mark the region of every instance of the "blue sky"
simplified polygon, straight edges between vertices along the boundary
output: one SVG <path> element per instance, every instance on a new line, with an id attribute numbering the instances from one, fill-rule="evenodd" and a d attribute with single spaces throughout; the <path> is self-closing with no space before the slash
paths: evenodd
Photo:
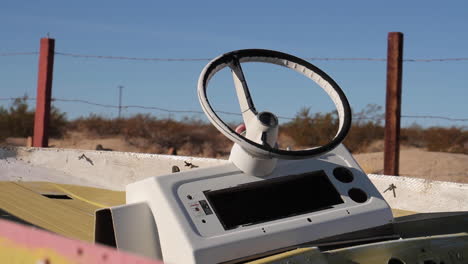
<path id="1" fill-rule="evenodd" d="M 405 33 L 404 58 L 443 58 L 468 57 L 468 1 L 207 1 L 84 1 L 10 1 L 2 3 L 0 11 L 0 53 L 38 51 L 40 38 L 48 34 L 56 40 L 56 51 L 65 53 L 156 58 L 212 58 L 232 50 L 248 48 L 274 49 L 302 57 L 359 57 L 386 58 L 387 32 L 398 31 Z M 200 73 L 207 61 L 197 62 L 149 62 L 75 58 L 56 54 L 52 97 L 84 100 L 114 105 L 118 103 L 118 85 L 124 85 L 123 105 L 153 106 L 177 110 L 201 110 L 196 93 L 196 84 Z M 466 103 L 468 96 L 468 61 L 456 62 L 408 62 L 404 64 L 402 113 L 406 115 L 434 115 L 468 119 Z M 268 65 L 249 65 L 244 68 L 258 110 L 269 110 L 283 116 L 293 116 L 302 107 L 310 107 L 313 112 L 331 111 L 334 107 L 321 90 L 300 75 Z M 359 111 L 368 104 L 385 105 L 386 62 L 339 62 L 311 61 L 325 71 L 340 84 L 355 111 Z M 0 97 L 35 96 L 37 77 L 37 55 L 0 57 Z M 210 87 L 209 93 L 218 109 L 228 111 L 239 111 L 228 72 L 221 72 Z M 71 118 L 96 113 L 115 118 L 117 110 L 72 103 L 54 103 Z M 425 126 L 448 125 L 464 125 L 468 123 L 431 120 L 416 120 Z M 144 110 L 127 109 L 123 114 L 148 113 Z M 150 111 L 161 118 L 168 117 L 166 113 Z M 402 124 L 407 125 L 415 120 L 404 119 Z M 7 106 L 9 102 L 1 101 L 0 105 Z"/>

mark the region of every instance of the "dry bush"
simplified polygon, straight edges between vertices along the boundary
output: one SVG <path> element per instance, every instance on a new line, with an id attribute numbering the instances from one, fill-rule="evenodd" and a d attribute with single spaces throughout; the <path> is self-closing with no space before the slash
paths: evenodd
<path id="1" fill-rule="evenodd" d="M 459 153 L 468 154 L 468 131 L 455 127 L 447 128 L 437 127 L 433 127 L 424 131 L 424 137 L 427 144 L 427 149 L 430 151 L 439 151 L 444 152 Z"/>
<path id="2" fill-rule="evenodd" d="M 139 114 L 126 118 L 114 119 L 93 115 L 68 122 L 64 114 L 52 106 L 51 114 L 50 133 L 51 137 L 61 137 L 68 131 L 86 132 L 88 136 L 97 137 L 122 136 L 127 142 L 145 152 L 162 153 L 167 153 L 169 149 L 173 149 L 180 155 L 215 157 L 227 157 L 232 143 L 210 124 L 196 119 L 185 118 L 180 121 L 168 119 L 159 119 L 148 114 Z M 326 144 L 335 136 L 338 126 L 337 112 L 311 114 L 309 108 L 303 108 L 293 120 L 283 125 L 280 134 L 281 146 L 285 145 L 299 148 L 315 146 Z M 402 144 L 423 148 L 433 151 L 438 151 L 468 154 L 468 129 L 454 127 L 448 128 L 438 127 L 426 128 L 416 125 L 401 129 L 401 140 Z M 352 152 L 369 152 L 376 141 L 384 139 L 384 128 L 381 122 L 382 118 L 381 107 L 374 105 L 369 105 L 363 110 L 355 114 L 352 126 L 344 143 Z M 26 97 L 15 100 L 8 109 L 0 107 L 0 141 L 8 137 L 25 137 L 33 135 L 34 111 L 29 110 Z"/>
<path id="3" fill-rule="evenodd" d="M 427 141 L 425 137 L 425 130 L 421 126 L 416 124 L 412 124 L 412 125 L 406 128 L 402 128 L 401 127 L 400 136 L 401 143 L 410 146 L 414 147 L 423 148 L 427 146 Z"/>
<path id="4" fill-rule="evenodd" d="M 211 124 L 195 119 L 186 118 L 180 121 L 168 119 L 159 119 L 150 115 L 139 114 L 131 117 L 119 119 L 110 119 L 94 115 L 84 118 L 80 118 L 71 122 L 67 128 L 74 130 L 87 131 L 103 136 L 122 135 L 130 144 L 149 151 L 157 151 L 166 153 L 171 148 L 177 150 L 178 154 L 184 155 L 218 157 L 226 157 L 232 144 L 229 140 L 216 130 Z M 309 108 L 302 108 L 294 119 L 281 127 L 280 140 L 287 139 L 288 143 L 280 142 L 280 146 L 286 145 L 298 148 L 316 146 L 326 144 L 335 136 L 338 126 L 337 112 L 311 114 Z M 467 154 L 467 146 L 468 130 L 461 128 L 423 128 L 415 124 L 409 127 L 401 129 L 401 143 L 406 145 L 423 148 L 433 151 L 463 153 Z M 372 151 L 374 142 L 384 140 L 384 128 L 382 124 L 383 117 L 382 108 L 376 105 L 368 105 L 361 111 L 354 114 L 353 123 L 344 143 L 351 152 L 365 152 Z"/>
<path id="5" fill-rule="evenodd" d="M 303 108 L 291 122 L 287 123 L 282 131 L 287 135 L 293 139 L 298 146 L 307 146 L 307 147 L 323 145 L 327 143 L 334 137 L 337 132 L 338 126 L 338 120 L 336 111 L 324 114 L 318 113 L 311 115 L 309 108 Z M 383 138 L 384 129 L 380 123 L 381 117 L 381 107 L 374 105 L 368 105 L 365 109 L 355 115 L 358 117 L 353 123 L 344 143 L 351 152 L 360 152 L 365 151 L 368 146 L 374 141 Z"/>
<path id="6" fill-rule="evenodd" d="M 353 122 L 349 132 L 344 142 L 344 143 L 349 150 L 356 153 L 363 152 L 368 152 L 370 147 L 373 142 L 384 139 L 384 129 L 381 123 L 383 119 L 382 107 L 374 104 L 368 104 L 365 108 L 358 112 L 353 115 Z"/>
<path id="7" fill-rule="evenodd" d="M 370 146 L 372 142 L 383 139 L 384 135 L 384 129 L 382 126 L 371 121 L 363 123 L 353 124 L 344 142 L 345 146 L 352 152 L 356 153 L 363 152 L 367 152 L 368 147 Z"/>
<path id="8" fill-rule="evenodd" d="M 296 146 L 308 146 L 308 147 L 324 145 L 332 139 L 337 132 L 338 122 L 335 112 L 322 114 L 323 113 L 316 113 L 313 117 L 310 113 L 310 108 L 302 108 L 293 120 L 284 125 L 282 132 L 291 137 L 294 141 Z"/>
<path id="9" fill-rule="evenodd" d="M 116 135 L 120 133 L 120 129 L 116 120 L 105 118 L 96 114 L 92 114 L 87 117 L 81 117 L 77 119 L 70 122 L 67 126 L 68 130 L 88 132 L 86 133 L 90 134 L 94 134 L 97 136 L 103 136 Z"/>
<path id="10" fill-rule="evenodd" d="M 11 106 L 7 109 L 0 107 L 0 141 L 8 137 L 27 137 L 33 135 L 34 127 L 34 119 L 35 111 L 29 109 L 29 107 L 27 103 L 28 97 L 24 95 L 24 97 L 15 99 Z M 61 112 L 53 106 L 51 108 L 51 114 L 49 122 L 49 136 L 55 138 L 62 138 L 65 133 L 67 121 L 65 113 Z"/>
<path id="11" fill-rule="evenodd" d="M 459 153 L 468 154 L 468 132 L 466 129 L 458 127 L 452 127 L 448 128 L 444 127 L 431 127 L 425 129 L 418 125 L 414 124 L 407 128 L 402 128 L 401 133 L 401 139 L 402 143 L 408 145 L 416 147 L 425 148 L 430 151 L 442 152 Z"/>
<path id="12" fill-rule="evenodd" d="M 123 136 L 128 143 L 141 149 L 148 152 L 154 152 L 167 153 L 169 149 L 174 149 L 180 155 L 222 157 L 226 156 L 226 150 L 229 145 L 229 141 L 217 131 L 211 124 L 207 124 L 199 120 L 190 119 L 186 118 L 181 121 L 169 119 L 159 119 L 153 116 L 146 114 L 138 114 L 132 117 L 117 119 L 109 119 L 96 115 L 92 115 L 86 118 L 80 118 L 71 122 L 69 128 L 73 130 L 90 132 L 102 137 L 117 135 Z"/>
<path id="13" fill-rule="evenodd" d="M 225 138 L 219 131 L 210 124 L 199 121 L 186 119 L 181 122 L 179 122 L 172 120 L 161 120 L 152 126 L 150 139 L 153 144 L 156 144 L 166 149 L 171 148 L 175 148 L 178 152 L 178 154 L 185 155 L 199 156 L 220 157 L 226 156 L 226 150 L 230 144 L 230 141 Z"/>
<path id="14" fill-rule="evenodd" d="M 439 127 L 424 128 L 416 124 L 414 124 L 406 128 L 401 128 L 401 144 L 421 148 L 426 148 L 430 151 L 458 153 L 468 154 L 468 132 L 466 128 L 454 127 L 447 128 Z M 302 109 L 296 116 L 294 120 L 286 124 L 286 129 L 283 131 L 295 141 L 296 145 L 303 146 L 313 146 L 322 145 L 327 142 L 335 135 L 338 120 L 335 112 L 324 114 L 316 114 L 313 116 L 309 113 L 309 109 Z M 349 150 L 355 153 L 372 151 L 374 142 L 384 140 L 384 128 L 381 122 L 383 119 L 382 107 L 375 105 L 368 105 L 362 111 L 355 114 L 353 118 L 353 123 L 344 143 Z"/>

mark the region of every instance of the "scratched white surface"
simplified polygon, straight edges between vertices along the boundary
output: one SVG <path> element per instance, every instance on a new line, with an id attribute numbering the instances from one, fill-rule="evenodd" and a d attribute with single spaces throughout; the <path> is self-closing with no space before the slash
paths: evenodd
<path id="1" fill-rule="evenodd" d="M 116 190 L 124 190 L 127 184 L 149 177 L 172 173 L 172 166 L 178 166 L 181 171 L 209 166 L 225 164 L 226 160 L 164 155 L 122 152 L 92 151 L 88 150 L 45 148 L 31 148 L 20 147 L 16 148 L 0 148 L 0 181 L 18 180 L 27 181 L 47 181 L 101 187 Z M 190 163 L 194 166 L 186 166 Z"/>
<path id="2" fill-rule="evenodd" d="M 113 152 L 50 148 L 46 149 L 18 147 L 20 148 L 0 148 L 0 181 L 46 181 L 99 187 L 117 190 L 124 190 L 127 184 L 149 177 L 172 173 L 172 166 L 178 166 L 182 171 L 193 169 L 184 162 L 186 162 L 200 168 L 205 167 L 226 164 L 227 160 L 151 154 L 120 152 Z M 392 208 L 421 212 L 468 211 L 468 184 L 433 181 L 417 178 L 389 176 L 371 174 L 369 177 L 383 195 Z M 397 187 L 393 190 L 384 191 L 392 184 Z"/>
<path id="3" fill-rule="evenodd" d="M 396 176 L 391 176 L 370 174 L 369 177 L 376 187 L 383 195 L 392 208 L 421 212 L 433 212 L 456 211 L 468 211 L 468 184 L 454 183 L 450 182 L 434 181 L 417 178 Z M 397 188 L 386 191 L 392 183 Z"/>

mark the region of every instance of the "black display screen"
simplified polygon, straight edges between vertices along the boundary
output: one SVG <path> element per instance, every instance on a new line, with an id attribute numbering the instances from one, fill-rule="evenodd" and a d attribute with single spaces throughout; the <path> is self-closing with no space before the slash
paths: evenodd
<path id="1" fill-rule="evenodd" d="M 205 191 L 204 193 L 223 226 L 225 230 L 234 229 L 241 226 L 250 225 L 298 215 L 329 208 L 335 205 L 343 203 L 341 197 L 328 178 L 324 171 L 318 171 L 297 175 L 286 176 L 268 180 L 244 184 L 234 187 L 212 191 Z"/>

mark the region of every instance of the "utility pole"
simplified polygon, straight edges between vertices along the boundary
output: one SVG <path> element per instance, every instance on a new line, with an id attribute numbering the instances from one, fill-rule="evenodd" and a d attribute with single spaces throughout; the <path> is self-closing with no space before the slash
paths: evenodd
<path id="1" fill-rule="evenodd" d="M 118 119 L 122 118 L 121 117 L 122 101 L 122 89 L 125 88 L 121 85 L 118 86 L 119 90 L 119 105 L 118 110 L 119 108 L 118 113 Z"/>

